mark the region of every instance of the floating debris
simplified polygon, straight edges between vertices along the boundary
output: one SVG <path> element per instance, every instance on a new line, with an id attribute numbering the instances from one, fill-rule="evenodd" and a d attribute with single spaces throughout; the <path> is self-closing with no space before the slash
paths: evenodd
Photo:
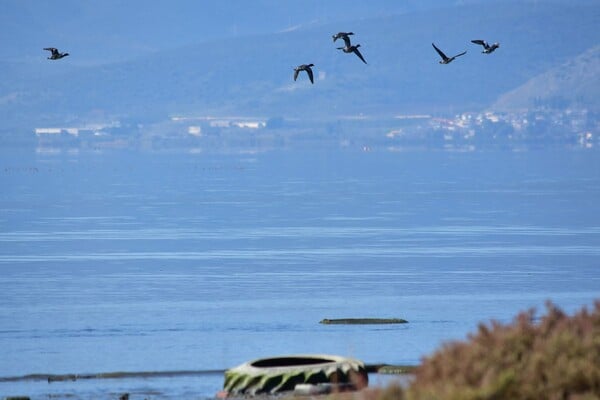
<path id="1" fill-rule="evenodd" d="M 416 365 L 390 365 L 385 364 L 376 367 L 375 372 L 379 374 L 399 375 L 408 374 L 414 374 L 417 367 Z"/>
<path id="2" fill-rule="evenodd" d="M 323 319 L 318 323 L 325 324 L 351 324 L 355 325 L 368 324 L 397 324 L 408 323 L 408 321 L 403 319 L 397 318 L 345 318 L 341 319 Z"/>

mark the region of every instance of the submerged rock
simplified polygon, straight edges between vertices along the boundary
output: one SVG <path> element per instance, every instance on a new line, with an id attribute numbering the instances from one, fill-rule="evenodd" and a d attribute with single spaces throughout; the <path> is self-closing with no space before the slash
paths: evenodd
<path id="1" fill-rule="evenodd" d="M 325 324 L 352 324 L 356 325 L 365 324 L 395 324 L 408 323 L 408 321 L 403 319 L 395 318 L 345 318 L 341 319 L 323 319 L 318 323 Z"/>

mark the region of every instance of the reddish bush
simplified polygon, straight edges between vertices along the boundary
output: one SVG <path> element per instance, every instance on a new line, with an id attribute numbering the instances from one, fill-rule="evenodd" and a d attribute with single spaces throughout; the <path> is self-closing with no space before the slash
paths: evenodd
<path id="1" fill-rule="evenodd" d="M 585 309 L 570 317 L 551 303 L 547 303 L 547 314 L 536 323 L 533 309 L 519 314 L 511 325 L 492 322 L 488 325 L 481 324 L 476 334 L 469 335 L 468 341 L 448 343 L 430 357 L 426 358 L 416 372 L 415 379 L 405 395 L 409 400 L 496 399 L 570 399 L 600 399 L 600 301 L 596 301 L 592 314 Z"/>

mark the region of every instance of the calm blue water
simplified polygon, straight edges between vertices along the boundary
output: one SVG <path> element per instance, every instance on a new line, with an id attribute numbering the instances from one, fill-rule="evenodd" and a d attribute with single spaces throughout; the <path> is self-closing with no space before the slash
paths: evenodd
<path id="1" fill-rule="evenodd" d="M 2 150 L 0 164 L 0 377 L 40 373 L 87 373 L 125 371 L 220 370 L 260 357 L 298 353 L 325 353 L 352 356 L 369 363 L 416 363 L 445 341 L 465 338 L 482 320 L 510 321 L 517 312 L 536 306 L 541 311 L 548 298 L 570 313 L 600 297 L 600 153 L 591 151 L 444 153 L 440 152 L 370 153 L 348 151 L 294 152 L 236 155 L 119 153 L 76 153 L 40 154 Z M 35 398 L 110 398 L 126 391 L 134 398 L 207 398 L 222 388 L 221 373 L 189 377 L 100 380 L 53 383 L 36 381 L 0 382 L 0 396 L 26 394 Z M 326 326 L 318 324 L 321 319 L 343 317 L 396 317 L 408 319 L 410 324 L 394 326 Z"/>

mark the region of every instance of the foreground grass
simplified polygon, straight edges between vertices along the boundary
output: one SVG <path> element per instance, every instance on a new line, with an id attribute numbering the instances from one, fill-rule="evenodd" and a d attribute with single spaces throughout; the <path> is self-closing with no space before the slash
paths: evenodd
<path id="1" fill-rule="evenodd" d="M 600 399 L 600 300 L 591 312 L 584 308 L 571 317 L 567 315 L 551 303 L 546 304 L 546 313 L 538 321 L 533 310 L 520 313 L 511 324 L 503 324 L 494 321 L 489 324 L 480 324 L 476 333 L 469 335 L 467 340 L 449 343 L 429 357 L 415 370 L 415 379 L 407 389 L 397 385 L 355 393 L 350 393 L 333 396 L 336 400 L 453 400 L 540 399 L 583 400 Z"/>

